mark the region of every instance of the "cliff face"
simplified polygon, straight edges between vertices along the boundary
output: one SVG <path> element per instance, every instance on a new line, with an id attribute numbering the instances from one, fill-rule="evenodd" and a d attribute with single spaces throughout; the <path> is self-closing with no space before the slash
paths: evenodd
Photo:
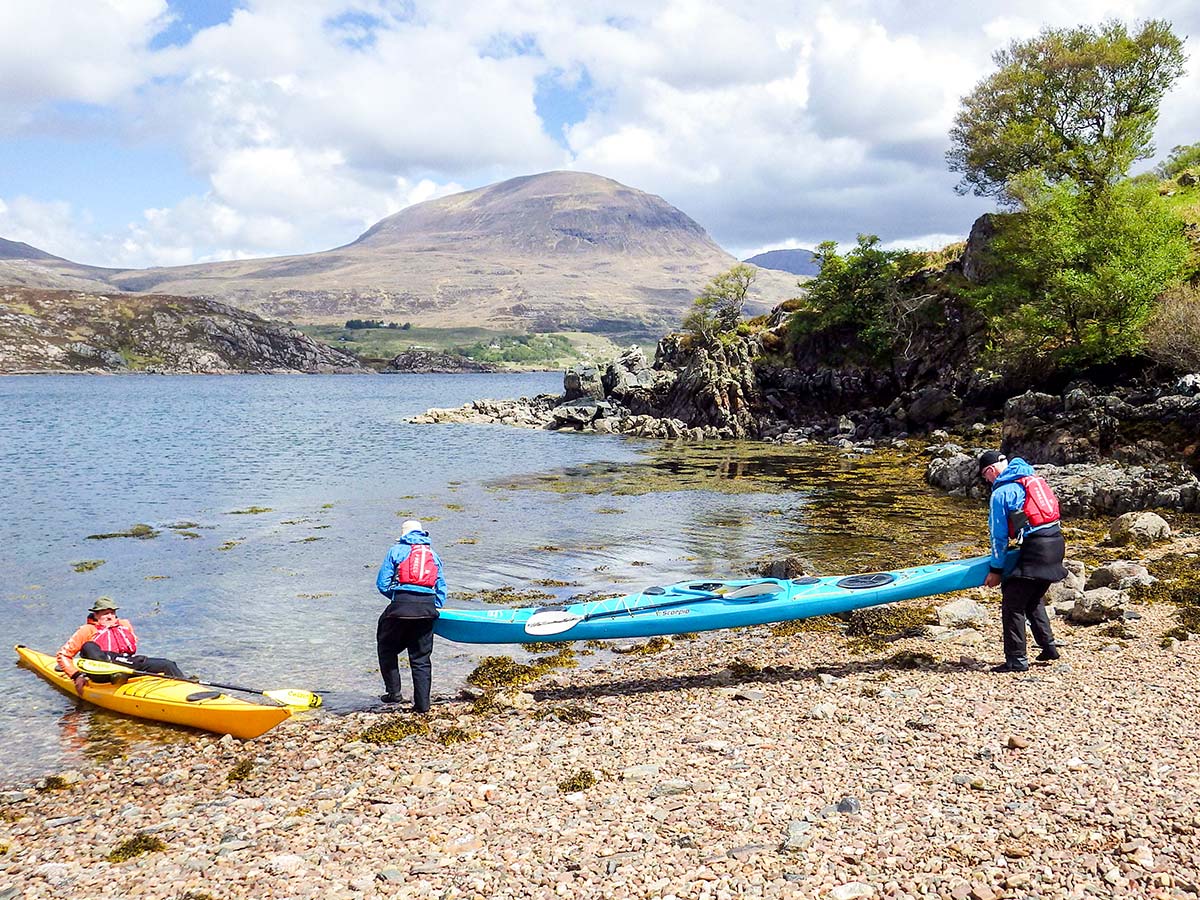
<path id="1" fill-rule="evenodd" d="M 276 372 L 369 372 L 351 355 L 317 342 L 291 328 L 207 299 L 152 295 L 95 294 L 75 291 L 52 291 L 23 288 L 0 288 L 0 373 L 44 371 L 77 371 L 187 373 Z"/>

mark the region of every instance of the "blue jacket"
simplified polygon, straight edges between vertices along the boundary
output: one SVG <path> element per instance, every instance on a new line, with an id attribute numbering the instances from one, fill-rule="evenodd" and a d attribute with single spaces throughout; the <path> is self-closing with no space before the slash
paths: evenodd
<path id="1" fill-rule="evenodd" d="M 998 476 L 992 486 L 989 511 L 989 525 L 991 558 L 989 564 L 992 570 L 999 572 L 1004 569 L 1009 537 L 1008 513 L 1023 510 L 1026 498 L 1025 488 L 1019 483 L 1018 479 L 1036 474 L 1032 466 L 1020 457 L 1014 457 L 1009 462 L 1004 472 Z M 1050 524 L 1024 530 L 1022 537 L 1041 529 L 1051 527 Z"/>
<path id="2" fill-rule="evenodd" d="M 438 568 L 438 578 L 433 588 L 416 585 L 394 583 L 395 568 L 407 558 L 414 544 L 432 545 L 427 532 L 422 531 L 410 531 L 399 539 L 389 550 L 379 570 L 377 577 L 377 590 L 391 600 L 391 593 L 396 590 L 432 594 L 437 608 L 443 607 L 446 597 L 446 583 L 444 578 L 442 562 L 436 551 L 432 552 Z"/>

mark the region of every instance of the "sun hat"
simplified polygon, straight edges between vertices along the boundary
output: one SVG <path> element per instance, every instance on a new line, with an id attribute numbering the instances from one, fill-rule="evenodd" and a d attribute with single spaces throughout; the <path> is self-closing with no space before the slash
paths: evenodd
<path id="1" fill-rule="evenodd" d="M 990 466 L 1007 460 L 1007 457 L 999 451 L 995 450 L 988 450 L 981 454 L 978 460 L 978 471 L 981 473 Z"/>
<path id="2" fill-rule="evenodd" d="M 424 531 L 423 527 L 420 521 L 410 519 L 403 522 L 401 529 L 401 537 L 413 531 Z"/>
<path id="3" fill-rule="evenodd" d="M 97 599 L 88 610 L 88 612 L 97 613 L 107 610 L 111 610 L 115 611 L 119 608 L 111 598 L 101 596 Z"/>

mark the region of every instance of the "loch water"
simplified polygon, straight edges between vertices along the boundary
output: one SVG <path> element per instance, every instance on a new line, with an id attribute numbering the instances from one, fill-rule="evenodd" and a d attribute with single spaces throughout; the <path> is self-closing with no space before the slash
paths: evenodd
<path id="1" fill-rule="evenodd" d="M 111 596 L 136 627 L 142 653 L 172 657 L 194 676 L 264 688 L 297 687 L 327 691 L 324 715 L 379 706 L 373 627 L 383 602 L 373 586 L 378 565 L 405 518 L 421 519 L 443 559 L 453 605 L 472 605 L 480 592 L 503 587 L 540 590 L 562 601 L 585 591 L 626 592 L 698 576 L 739 577 L 754 560 L 780 549 L 853 564 L 887 557 L 889 535 L 846 534 L 845 509 L 892 511 L 898 527 L 923 528 L 938 518 L 915 512 L 887 486 L 830 491 L 827 477 L 802 454 L 711 449 L 690 457 L 635 439 L 476 425 L 413 426 L 404 420 L 430 407 L 559 391 L 561 374 L 302 376 L 44 376 L 0 378 L 0 624 L 11 645 L 21 643 L 52 653 L 83 620 L 86 608 L 99 595 Z M 126 719 L 74 702 L 14 663 L 0 669 L 0 782 L 19 780 L 155 741 L 193 740 L 195 732 Z M 519 647 L 463 646 L 438 640 L 434 658 L 434 696 L 453 697 L 482 655 L 527 657 Z M 154 527 L 156 537 L 93 539 L 88 535 L 121 532 L 140 522 Z"/>

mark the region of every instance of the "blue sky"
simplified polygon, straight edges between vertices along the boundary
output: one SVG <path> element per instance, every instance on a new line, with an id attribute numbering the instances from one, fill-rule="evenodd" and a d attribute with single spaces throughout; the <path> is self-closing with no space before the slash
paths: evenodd
<path id="1" fill-rule="evenodd" d="M 738 255 L 876 232 L 888 243 L 933 247 L 963 236 L 990 201 L 956 196 L 942 157 L 958 99 L 991 70 L 994 50 L 1046 27 L 1163 17 L 1182 35 L 1200 33 L 1200 13 L 1191 2 L 1014 1 L 991 12 L 943 3 L 890 0 L 704 2 L 700 0 L 599 0 L 569 4 L 537 0 L 237 0 L 43 0 L 37 4 L 0 3 L 0 236 L 94 265 L 139 266 L 304 252 L 345 244 L 379 219 L 413 203 L 519 175 L 561 168 L 595 172 L 664 197 L 700 222 L 719 243 Z M 1192 49 L 1188 75 L 1165 102 L 1157 137 L 1160 150 L 1200 140 L 1193 111 L 1200 105 L 1200 51 Z"/>

